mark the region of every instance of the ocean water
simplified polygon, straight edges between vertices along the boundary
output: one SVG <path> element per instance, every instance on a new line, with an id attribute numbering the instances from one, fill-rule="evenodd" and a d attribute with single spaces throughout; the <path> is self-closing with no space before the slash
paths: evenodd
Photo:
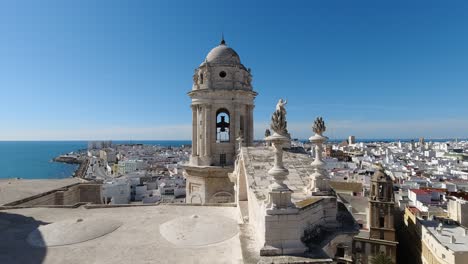
<path id="1" fill-rule="evenodd" d="M 77 169 L 78 165 L 53 162 L 52 159 L 57 156 L 75 151 L 82 150 L 87 148 L 87 141 L 0 141 L 0 178 L 11 178 L 40 179 L 63 178 L 71 177 L 74 171 Z M 116 144 L 129 144 L 127 143 L 167 146 L 178 146 L 186 144 L 191 144 L 191 141 L 112 141 Z"/>

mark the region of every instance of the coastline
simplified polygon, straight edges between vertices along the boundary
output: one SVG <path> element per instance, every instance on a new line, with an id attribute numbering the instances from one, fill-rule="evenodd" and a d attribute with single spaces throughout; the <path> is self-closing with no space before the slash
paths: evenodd
<path id="1" fill-rule="evenodd" d="M 78 178 L 84 178 L 87 168 L 89 164 L 89 158 L 87 157 L 81 158 L 83 157 L 79 156 L 64 154 L 66 155 L 61 155 L 53 159 L 54 162 L 72 164 L 79 164 L 78 168 L 74 171 L 71 177 Z"/>

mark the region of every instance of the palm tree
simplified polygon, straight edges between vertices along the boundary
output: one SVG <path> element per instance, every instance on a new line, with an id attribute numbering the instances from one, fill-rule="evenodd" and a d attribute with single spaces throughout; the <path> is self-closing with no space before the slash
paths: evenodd
<path id="1" fill-rule="evenodd" d="M 372 258 L 371 263 L 374 264 L 393 264 L 393 263 L 392 259 L 388 256 L 383 254 L 384 253 L 380 253 Z"/>

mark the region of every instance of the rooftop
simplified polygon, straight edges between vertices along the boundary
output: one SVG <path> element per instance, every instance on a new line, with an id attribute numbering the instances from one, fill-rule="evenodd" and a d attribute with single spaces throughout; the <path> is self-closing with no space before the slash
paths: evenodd
<path id="1" fill-rule="evenodd" d="M 465 228 L 457 225 L 451 225 L 443 224 L 443 228 L 440 234 L 437 230 L 437 228 L 440 222 L 432 220 L 420 220 L 422 225 L 430 232 L 432 236 L 436 238 L 439 242 L 441 244 L 451 250 L 455 252 L 468 252 L 468 235 L 465 235 Z M 455 243 L 451 243 L 451 238 L 453 235 L 455 239 Z"/>
<path id="2" fill-rule="evenodd" d="M 418 189 L 410 189 L 410 191 L 411 191 L 418 195 L 431 194 L 431 191 L 430 190 Z"/>
<path id="3" fill-rule="evenodd" d="M 0 241 L 0 263 L 7 263 L 163 263 L 242 263 L 242 251 L 239 236 L 238 213 L 236 207 L 214 206 L 180 206 L 161 205 L 157 206 L 120 207 L 89 209 L 81 207 L 75 209 L 61 208 L 30 208 L 3 210 L 0 214 Z"/>
<path id="4" fill-rule="evenodd" d="M 268 196 L 268 188 L 271 183 L 273 183 L 273 178 L 268 175 L 268 170 L 274 166 L 274 154 L 273 149 L 263 146 L 257 146 L 255 147 L 245 147 L 241 149 L 245 159 L 251 161 L 246 163 L 246 168 L 249 179 L 250 186 L 257 195 L 257 200 L 265 200 Z M 289 174 L 285 182 L 293 192 L 292 197 L 292 201 L 296 203 L 304 200 L 310 197 L 305 192 L 304 187 L 307 186 L 310 180 L 310 176 L 314 171 L 311 165 L 312 159 L 308 154 L 296 153 L 285 151 L 284 150 L 283 159 L 285 166 L 289 170 Z"/>

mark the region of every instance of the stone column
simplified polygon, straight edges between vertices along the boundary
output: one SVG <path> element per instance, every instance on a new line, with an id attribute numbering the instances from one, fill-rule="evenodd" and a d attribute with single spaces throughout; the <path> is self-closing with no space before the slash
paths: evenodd
<path id="1" fill-rule="evenodd" d="M 238 104 L 236 103 L 234 103 L 231 110 L 232 112 L 230 116 L 230 121 L 229 119 L 230 125 L 230 141 L 233 142 L 241 135 L 238 134 L 239 128 L 239 126 L 240 114 L 238 110 Z"/>
<path id="2" fill-rule="evenodd" d="M 192 111 L 192 157 L 198 156 L 197 155 L 197 149 L 198 151 L 197 142 L 197 133 L 198 129 L 197 122 L 197 106 L 195 105 L 191 105 Z"/>
<path id="3" fill-rule="evenodd" d="M 253 144 L 254 134 L 254 130 L 253 113 L 254 105 L 250 105 L 249 108 L 249 134 L 248 145 L 252 145 Z"/>
<path id="4" fill-rule="evenodd" d="M 197 106 L 197 148 L 198 146 L 197 150 L 198 156 L 202 156 L 202 143 L 201 136 L 203 132 L 202 126 L 203 124 L 201 116 L 202 116 L 201 107 L 202 106 Z"/>
<path id="5" fill-rule="evenodd" d="M 205 122 L 205 133 L 204 140 L 205 146 L 204 155 L 206 156 L 210 156 L 211 154 L 211 139 L 210 135 L 212 134 L 212 129 L 211 124 L 212 124 L 211 105 L 206 104 L 204 108 L 205 110 L 205 118 L 204 116 Z"/>

